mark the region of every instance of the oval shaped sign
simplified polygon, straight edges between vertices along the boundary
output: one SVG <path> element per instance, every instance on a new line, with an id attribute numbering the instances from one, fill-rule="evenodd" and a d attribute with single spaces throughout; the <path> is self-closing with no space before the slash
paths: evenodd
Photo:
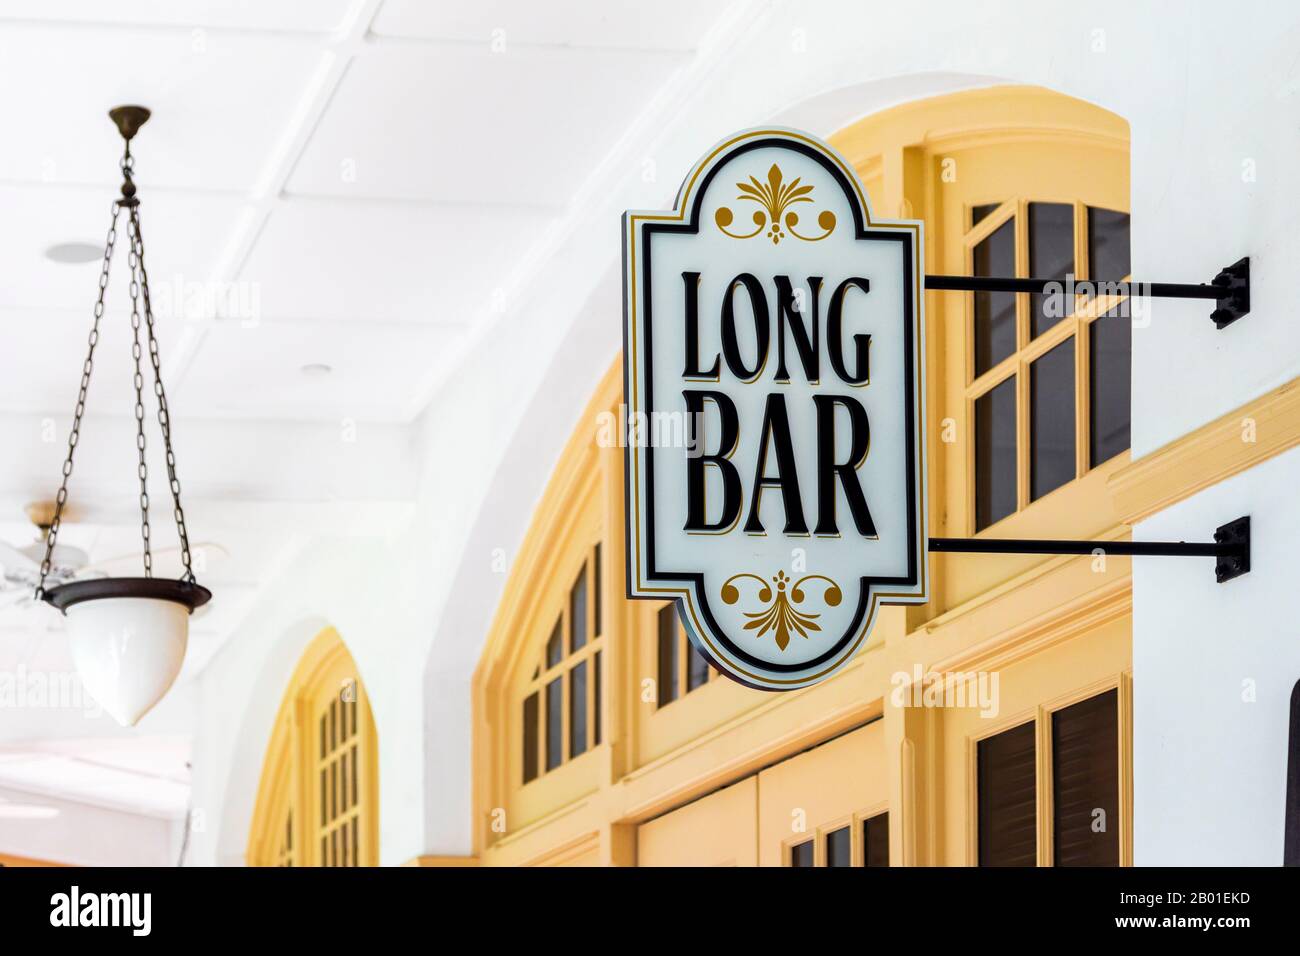
<path id="1" fill-rule="evenodd" d="M 675 599 L 691 641 L 713 665 L 743 684 L 769 690 L 792 690 L 828 678 L 864 645 L 879 604 L 925 601 L 926 537 L 924 477 L 922 223 L 875 220 L 852 168 L 827 144 L 795 129 L 767 128 L 738 133 L 711 150 L 685 179 L 674 210 L 624 214 L 625 392 L 629 430 L 626 457 L 628 594 L 635 598 Z"/>

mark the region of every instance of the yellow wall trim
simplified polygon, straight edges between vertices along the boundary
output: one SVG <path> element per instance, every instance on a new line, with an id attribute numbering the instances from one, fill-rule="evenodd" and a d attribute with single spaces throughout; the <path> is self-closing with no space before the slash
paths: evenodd
<path id="1" fill-rule="evenodd" d="M 1124 467 L 1109 478 L 1108 487 L 1118 514 L 1131 526 L 1215 484 L 1251 468 L 1300 444 L 1300 378 L 1296 378 Z"/>
<path id="2" fill-rule="evenodd" d="M 409 867 L 479 867 L 479 860 L 475 857 L 425 855 L 415 857 L 403 863 L 402 866 Z"/>
<path id="3" fill-rule="evenodd" d="M 1035 655 L 1052 646 L 1077 637 L 1111 622 L 1124 619 L 1131 613 L 1132 601 L 1131 579 L 1127 573 L 1117 576 L 1096 588 L 981 642 L 933 662 L 931 668 L 936 672 L 998 670 Z"/>
<path id="4" fill-rule="evenodd" d="M 62 863 L 0 853 L 0 866 L 11 867 L 63 867 L 71 865 Z"/>

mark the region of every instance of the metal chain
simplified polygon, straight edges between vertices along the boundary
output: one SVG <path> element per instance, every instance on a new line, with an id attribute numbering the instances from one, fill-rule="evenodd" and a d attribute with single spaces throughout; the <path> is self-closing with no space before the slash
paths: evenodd
<path id="1" fill-rule="evenodd" d="M 158 403 L 158 419 L 162 432 L 169 483 L 174 505 L 174 518 L 176 522 L 181 549 L 181 556 L 185 571 L 182 580 L 197 583 L 192 567 L 190 548 L 185 518 L 181 502 L 181 488 L 176 472 L 176 463 L 171 439 L 169 410 L 161 373 L 161 363 L 153 318 L 147 273 L 145 266 L 144 243 L 137 206 L 132 206 L 129 213 L 133 244 L 137 257 L 150 357 L 154 373 L 154 390 Z"/>
<path id="2" fill-rule="evenodd" d="M 112 217 L 106 240 L 92 327 L 88 337 L 88 351 L 83 367 L 71 431 L 69 437 L 67 455 L 62 468 L 62 480 L 56 496 L 54 515 L 46 535 L 46 547 L 40 570 L 40 577 L 33 597 L 38 601 L 45 596 L 44 584 L 51 570 L 52 559 L 66 501 L 68 484 L 73 467 L 73 457 L 78 441 L 93 364 L 94 353 L 99 337 L 99 325 L 104 312 L 105 295 L 109 280 L 111 261 L 117 236 L 116 227 L 121 207 L 116 200 L 112 207 Z"/>
<path id="3" fill-rule="evenodd" d="M 137 428 L 136 440 L 138 455 L 137 471 L 140 485 L 141 532 L 142 536 L 144 577 L 152 578 L 152 563 L 149 516 L 148 475 L 146 456 L 146 441 L 144 429 L 143 379 L 141 371 L 140 318 L 139 302 L 141 287 L 139 276 L 142 265 L 142 257 L 139 247 L 136 208 L 132 206 L 128 221 L 130 281 L 129 290 L 131 300 L 132 354 L 134 365 L 133 381 L 136 399 L 134 411 Z"/>
<path id="4" fill-rule="evenodd" d="M 111 224 L 107 234 L 92 328 L 88 338 L 88 353 L 84 362 L 76 406 L 53 517 L 46 538 L 46 547 L 34 596 L 39 601 L 45 597 L 45 582 L 52 569 L 52 559 L 67 497 L 67 490 L 85 407 L 110 273 L 111 262 L 117 237 L 116 226 L 121 209 L 128 208 L 131 321 L 133 333 L 132 355 L 135 367 L 133 380 L 136 396 L 135 410 L 145 577 L 152 577 L 151 531 L 148 514 L 149 506 L 143 396 L 143 376 L 141 370 L 140 317 L 144 316 L 150 360 L 154 374 L 154 392 L 158 402 L 158 419 L 162 432 L 169 482 L 185 571 L 181 580 L 196 584 L 170 432 L 170 417 L 161 375 L 161 361 L 155 331 L 144 254 L 144 244 L 132 178 L 133 164 L 128 142 L 121 163 L 124 179 L 121 198 L 113 203 Z"/>

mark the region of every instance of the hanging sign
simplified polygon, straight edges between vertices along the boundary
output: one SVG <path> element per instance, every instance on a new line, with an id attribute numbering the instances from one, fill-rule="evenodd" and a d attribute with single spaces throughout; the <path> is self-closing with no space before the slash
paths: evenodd
<path id="1" fill-rule="evenodd" d="M 798 131 L 775 128 L 737 133 L 708 153 L 686 178 L 673 211 L 627 212 L 624 217 L 625 391 L 629 428 L 626 458 L 628 594 L 634 598 L 675 599 L 694 647 L 724 673 L 745 684 L 768 690 L 790 690 L 816 683 L 841 668 L 866 641 L 879 604 L 924 602 L 927 531 L 925 522 L 921 222 L 875 220 L 852 168 L 824 142 Z"/>

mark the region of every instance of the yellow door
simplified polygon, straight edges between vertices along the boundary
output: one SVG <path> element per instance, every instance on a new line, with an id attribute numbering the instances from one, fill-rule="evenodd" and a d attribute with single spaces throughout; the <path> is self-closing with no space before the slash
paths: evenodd
<path id="1" fill-rule="evenodd" d="M 878 721 L 784 761 L 640 826 L 638 833 L 638 866 L 845 866 L 888 865 L 889 848 L 883 724 Z"/>
<path id="2" fill-rule="evenodd" d="M 865 835 L 873 832 L 888 808 L 888 779 L 886 775 L 883 722 L 878 721 L 763 770 L 758 777 L 759 799 L 759 863 L 766 866 L 862 866 L 867 856 Z"/>
<path id="3" fill-rule="evenodd" d="M 750 777 L 640 826 L 638 833 L 638 866 L 753 866 L 758 864 L 757 830 L 757 777 Z"/>

